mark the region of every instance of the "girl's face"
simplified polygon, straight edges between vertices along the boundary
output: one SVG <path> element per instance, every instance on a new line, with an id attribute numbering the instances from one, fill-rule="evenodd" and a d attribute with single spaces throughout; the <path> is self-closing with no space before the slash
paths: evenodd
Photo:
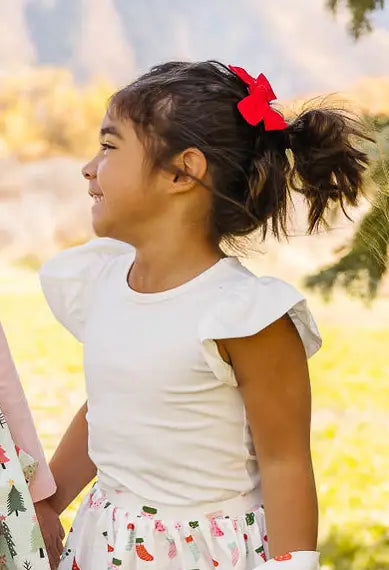
<path id="1" fill-rule="evenodd" d="M 150 169 L 147 164 L 145 150 L 137 136 L 131 122 L 116 119 L 107 113 L 101 125 L 100 138 L 100 151 L 83 169 L 83 175 L 89 182 L 89 193 L 95 202 L 92 208 L 92 222 L 95 233 L 99 236 L 106 236 L 131 242 L 145 224 L 161 213 L 166 205 L 166 193 L 167 175 L 162 173 L 151 174 Z"/>

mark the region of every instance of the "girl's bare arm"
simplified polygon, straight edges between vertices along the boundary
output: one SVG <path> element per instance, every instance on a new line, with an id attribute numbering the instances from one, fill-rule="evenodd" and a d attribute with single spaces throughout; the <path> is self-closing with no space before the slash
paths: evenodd
<path id="1" fill-rule="evenodd" d="M 88 427 L 86 419 L 87 407 L 86 402 L 77 413 L 69 426 L 58 447 L 50 463 L 50 467 L 55 479 L 57 486 L 57 491 L 50 499 L 50 503 L 58 514 L 62 513 L 68 506 L 78 495 L 87 484 L 91 482 L 96 475 L 96 467 L 88 455 Z"/>
<path id="2" fill-rule="evenodd" d="M 245 403 L 260 468 L 271 556 L 279 556 L 291 551 L 315 551 L 317 546 L 318 508 L 310 449 L 310 433 L 311 399 L 309 376 L 305 352 L 298 333 L 289 317 L 285 316 L 252 337 L 225 340 L 221 342 L 221 351 L 225 351 L 232 363 Z"/>

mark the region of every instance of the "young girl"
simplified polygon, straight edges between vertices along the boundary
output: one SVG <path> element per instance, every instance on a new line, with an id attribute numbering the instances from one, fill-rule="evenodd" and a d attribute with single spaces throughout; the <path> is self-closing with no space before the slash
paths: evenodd
<path id="1" fill-rule="evenodd" d="M 0 502 L 0 569 L 22 569 L 47 570 L 51 567 L 56 569 L 62 548 L 63 531 L 57 515 L 46 499 L 55 493 L 56 487 L 35 430 L 31 414 L 9 350 L 5 335 L 0 324 Z M 44 547 L 46 542 L 49 558 Z"/>
<path id="2" fill-rule="evenodd" d="M 228 68 L 216 62 L 192 63 L 173 62 L 158 66 L 113 96 L 101 127 L 99 152 L 83 169 L 93 201 L 93 227 L 100 238 L 63 252 L 45 264 L 41 272 L 42 288 L 55 315 L 83 344 L 88 397 L 87 430 L 84 407 L 77 416 L 53 461 L 58 487 L 57 509 L 62 510 L 97 468 L 98 481 L 81 506 L 62 557 L 61 570 L 101 570 L 106 568 L 176 570 L 252 570 L 268 565 L 268 569 L 317 570 L 317 504 L 310 452 L 310 387 L 306 360 L 320 348 L 320 336 L 302 295 L 291 286 L 273 277 L 256 277 L 234 257 L 223 254 L 222 245 L 258 230 L 264 236 L 269 227 L 277 237 L 285 231 L 290 187 L 304 194 L 309 206 L 309 231 L 320 223 L 330 202 L 356 204 L 367 157 L 354 146 L 354 135 L 360 135 L 357 125 L 340 112 L 321 109 L 307 111 L 288 124 L 269 104 L 276 97 L 263 74 L 255 80 L 240 68 Z M 85 442 L 89 428 L 88 460 Z"/>

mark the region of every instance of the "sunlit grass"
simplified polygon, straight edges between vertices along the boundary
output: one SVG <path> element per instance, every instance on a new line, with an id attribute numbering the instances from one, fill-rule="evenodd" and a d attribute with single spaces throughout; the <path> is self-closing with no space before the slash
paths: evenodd
<path id="1" fill-rule="evenodd" d="M 346 321 L 343 325 L 323 326 L 324 348 L 311 362 L 311 370 L 314 407 L 312 444 L 321 512 L 321 541 L 326 569 L 375 570 L 389 569 L 389 539 L 384 529 L 389 527 L 389 457 L 388 448 L 389 418 L 389 360 L 388 356 L 389 330 L 378 326 L 348 325 Z M 36 285 L 26 289 L 9 287 L 0 288 L 0 315 L 35 418 L 39 434 L 49 458 L 73 415 L 85 398 L 81 347 L 54 319 Z M 68 509 L 63 518 L 64 524 L 68 529 L 79 500 Z"/>

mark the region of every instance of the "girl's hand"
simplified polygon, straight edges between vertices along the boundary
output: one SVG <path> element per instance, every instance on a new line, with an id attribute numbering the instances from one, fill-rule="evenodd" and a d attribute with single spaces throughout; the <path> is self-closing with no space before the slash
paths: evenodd
<path id="1" fill-rule="evenodd" d="M 63 548 L 63 541 L 65 534 L 57 513 L 46 499 L 34 504 L 35 509 L 45 544 L 49 559 L 51 570 L 56 570 L 59 564 L 60 558 Z"/>

